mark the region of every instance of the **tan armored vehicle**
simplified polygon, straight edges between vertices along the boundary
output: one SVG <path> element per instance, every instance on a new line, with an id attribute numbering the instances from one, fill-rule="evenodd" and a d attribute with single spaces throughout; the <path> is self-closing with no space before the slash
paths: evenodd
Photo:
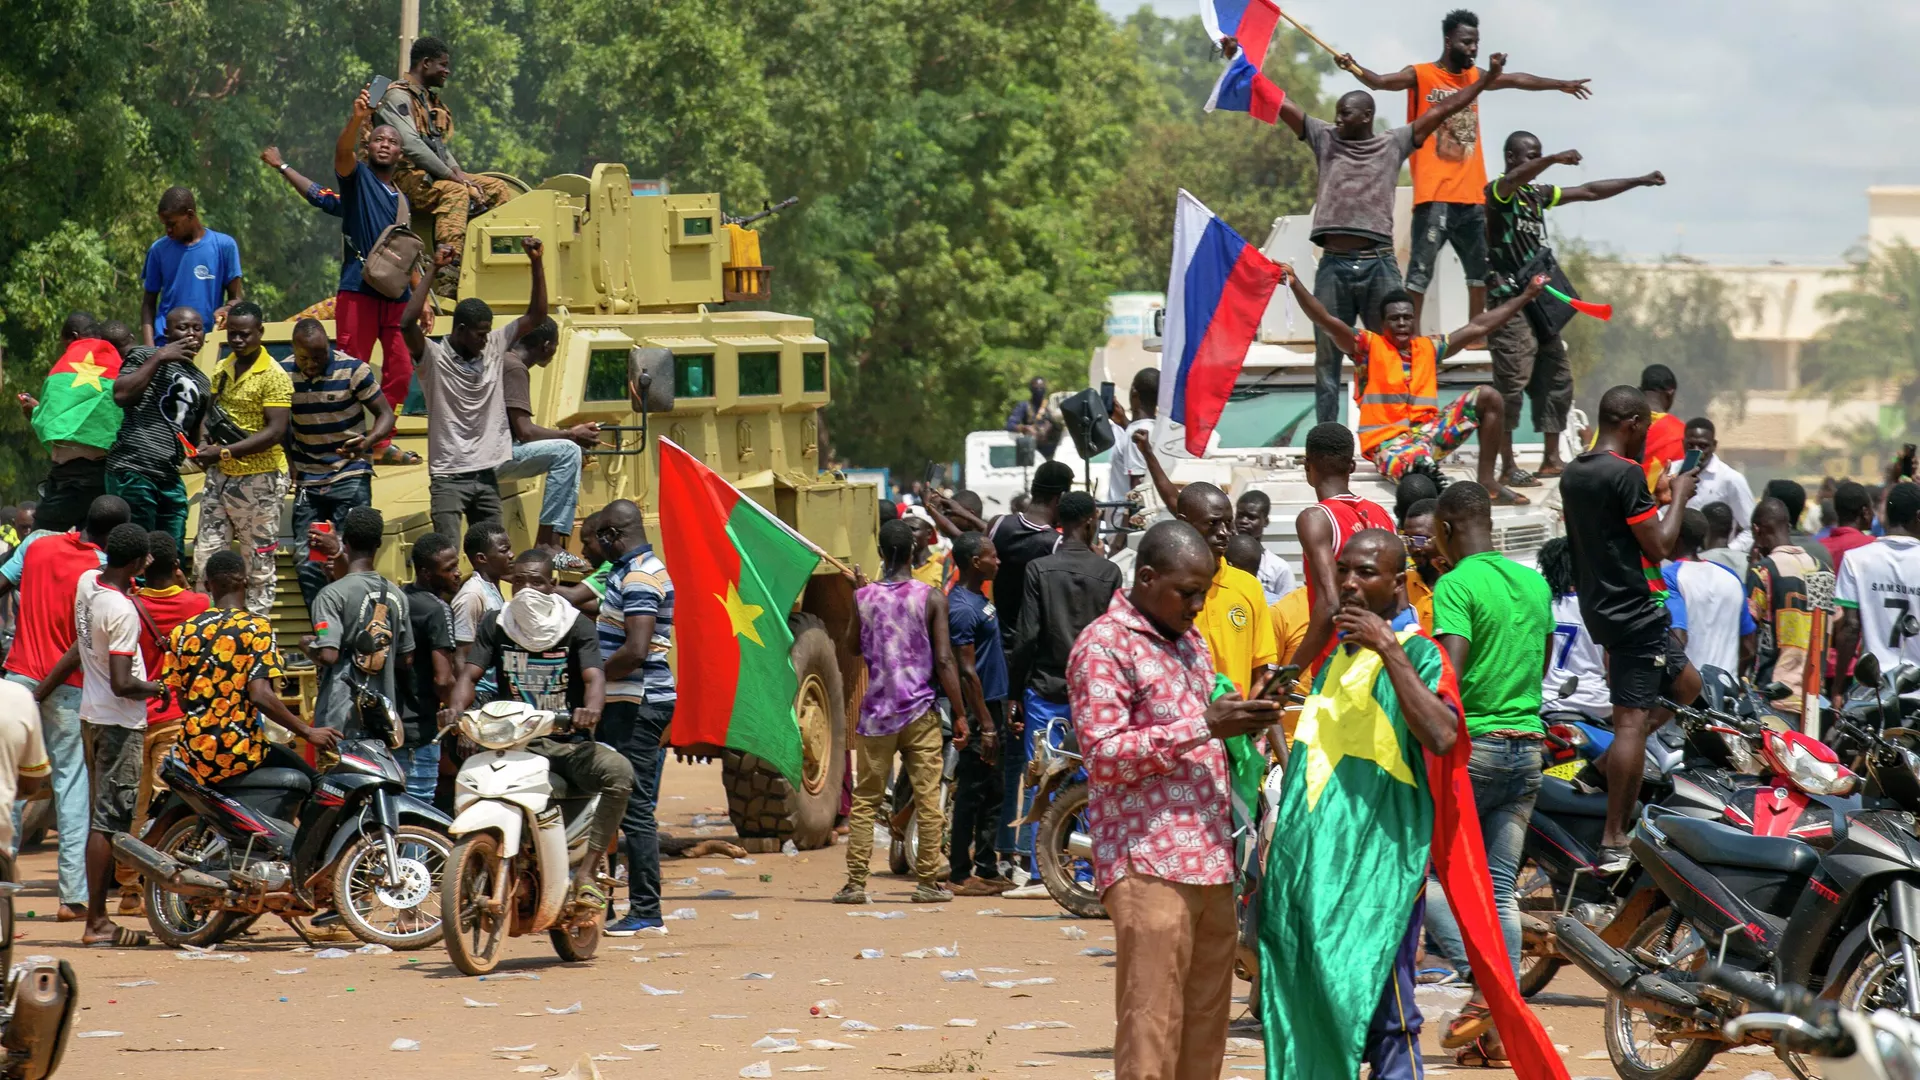
<path id="1" fill-rule="evenodd" d="M 589 421 L 603 425 L 603 448 L 587 455 L 578 513 L 582 518 L 614 499 L 629 498 L 644 507 L 650 536 L 659 537 L 653 440 L 669 437 L 831 555 L 876 571 L 876 489 L 821 471 L 818 413 L 830 399 L 828 347 L 809 318 L 743 307 L 769 299 L 768 276 L 751 243 L 739 245 L 754 265 L 731 265 L 734 243 L 715 194 L 636 195 L 624 165 L 601 164 L 590 175 L 558 175 L 470 223 L 457 295 L 484 299 L 501 319 L 523 312 L 531 281 L 518 238 L 532 235 L 544 241 L 551 313 L 559 325 L 560 345 L 553 363 L 531 373 L 535 419 L 556 428 Z M 773 850 L 789 838 L 802 848 L 825 846 L 832 838 L 846 765 L 846 717 L 855 711 L 865 682 L 863 662 L 852 651 L 852 582 L 823 562 L 791 617 L 805 772 L 798 789 L 751 757 L 713 748 L 723 759 L 731 819 L 750 850 Z M 411 541 L 430 529 L 427 466 L 379 467 L 372 498 L 388 522 L 380 569 L 396 581 L 408 581 Z M 533 544 L 543 479 L 502 483 L 503 513 L 518 551 Z M 287 551 L 283 549 L 274 621 L 284 643 L 311 629 Z M 396 443 L 427 456 L 427 420 L 423 412 L 398 418 Z M 266 327 L 266 348 L 278 359 L 290 356 L 291 320 Z M 675 656 L 679 681 L 701 679 L 700 656 Z M 199 361 L 208 371 L 226 345 L 217 330 Z M 445 333 L 452 305 L 441 300 L 435 333 Z M 635 391 L 644 368 L 651 378 L 644 402 Z"/>

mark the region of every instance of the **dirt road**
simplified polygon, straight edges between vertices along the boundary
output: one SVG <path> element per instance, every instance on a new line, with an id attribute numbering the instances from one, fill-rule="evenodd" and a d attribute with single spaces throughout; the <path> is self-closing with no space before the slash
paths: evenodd
<path id="1" fill-rule="evenodd" d="M 544 935 L 513 940 L 499 974 L 482 980 L 460 976 L 442 949 L 318 960 L 283 924 L 267 920 L 230 950 L 246 962 L 182 961 L 171 950 L 111 951 L 80 948 L 78 925 L 53 922 L 52 852 L 26 854 L 17 955 L 48 954 L 70 959 L 82 983 L 78 1031 L 120 1034 L 72 1041 L 61 1077 L 277 1077 L 510 1078 L 568 1071 L 582 1056 L 602 1055 L 596 1066 L 607 1080 L 646 1077 L 730 1079 L 762 1061 L 776 1079 L 797 1068 L 826 1078 L 955 1073 L 1054 1080 L 1101 1076 L 1111 1071 L 1113 961 L 1087 952 L 1113 947 L 1108 923 L 1067 919 L 1051 902 L 960 898 L 950 905 L 909 905 L 910 882 L 876 873 L 873 907 L 833 907 L 827 899 L 844 879 L 844 848 L 793 855 L 755 855 L 750 866 L 724 858 L 665 861 L 666 908 L 692 908 L 697 917 L 671 922 L 668 938 L 604 939 L 596 961 L 561 965 Z M 1581 1057 L 1601 1047 L 1599 996 L 1590 980 L 1565 971 L 1538 1004 L 1574 1076 L 1612 1076 L 1608 1063 Z M 695 814 L 725 822 L 717 767 L 668 764 L 661 813 L 662 825 L 679 836 L 693 834 Z M 1425 989 L 1428 1065 L 1447 1068 L 1433 1007 L 1456 1005 L 1444 992 Z M 1230 1056 L 1223 1076 L 1260 1076 L 1263 1058 L 1256 1045 Z M 800 1051 L 774 1054 L 751 1046 L 763 1038 L 799 1040 Z M 839 1020 L 808 1015 L 811 1002 L 837 998 Z M 906 958 L 903 953 L 958 945 L 958 957 Z M 1785 1073 L 1771 1058 L 1730 1058 L 1730 1062 Z M 811 1039 L 842 1044 L 846 1049 L 805 1049 Z M 415 1052 L 394 1052 L 396 1039 L 418 1042 Z M 945 981 L 942 973 L 966 970 L 970 981 Z M 885 951 L 882 959 L 857 959 L 862 948 Z M 992 982 L 1048 981 L 997 989 Z M 1071 1026 L 1014 1028 L 1047 1020 Z"/>

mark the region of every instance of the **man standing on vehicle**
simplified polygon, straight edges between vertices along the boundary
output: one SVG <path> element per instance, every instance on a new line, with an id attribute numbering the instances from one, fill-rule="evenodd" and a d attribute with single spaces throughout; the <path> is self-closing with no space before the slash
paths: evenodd
<path id="1" fill-rule="evenodd" d="M 1234 852 L 1225 738 L 1255 733 L 1280 720 L 1279 702 L 1242 700 L 1232 693 L 1210 703 L 1216 673 L 1195 621 L 1213 587 L 1218 560 L 1201 534 L 1182 521 L 1155 524 L 1141 539 L 1134 588 L 1114 594 L 1108 611 L 1092 622 L 1073 644 L 1066 677 L 1089 782 L 1087 821 L 1099 894 L 1114 923 L 1117 950 L 1115 1061 L 1117 1076 L 1198 1080 L 1218 1076 L 1224 1056 L 1238 934 L 1234 903 Z"/>
<path id="2" fill-rule="evenodd" d="M 1488 493 L 1475 482 L 1457 482 L 1443 491 L 1433 515 L 1436 530 L 1432 540 L 1449 567 L 1434 586 L 1433 633 L 1459 678 L 1461 702 L 1472 751 L 1469 771 L 1497 910 L 1509 958 L 1517 975 L 1522 941 L 1516 889 L 1528 824 L 1541 784 L 1541 750 L 1546 730 L 1539 717 L 1547 643 L 1554 630 L 1551 593 L 1543 576 L 1500 553 L 1495 546 Z M 1466 1048 L 1485 1035 L 1488 1044 L 1464 1052 L 1490 1061 L 1505 1058 L 1483 996 L 1469 1000 L 1441 1042 L 1447 1048 Z M 1466 968 L 1466 952 L 1444 894 L 1430 882 L 1427 925 L 1455 968 Z"/>
<path id="3" fill-rule="evenodd" d="M 938 876 L 945 822 L 940 789 L 943 766 L 943 723 L 935 698 L 943 693 L 949 703 L 962 701 L 958 672 L 951 650 L 946 596 L 912 577 L 913 529 L 901 520 L 883 523 L 878 534 L 883 576 L 876 582 L 860 581 L 855 596 L 859 617 L 861 654 L 867 659 L 869 678 L 853 739 L 856 773 L 847 849 L 848 880 L 832 899 L 836 904 L 866 904 L 875 819 L 885 796 L 895 754 L 902 756 L 911 787 L 919 842 L 914 870 L 918 884 L 910 899 L 915 903 L 949 903 L 953 895 L 940 887 Z M 955 747 L 965 749 L 971 738 L 964 711 L 951 717 Z"/>
<path id="4" fill-rule="evenodd" d="M 436 214 L 435 244 L 448 250 L 452 258 L 433 285 L 442 288 L 452 284 L 463 252 L 471 209 L 483 211 L 499 207 L 517 194 L 511 186 L 496 177 L 466 173 L 447 145 L 453 131 L 453 118 L 437 92 L 450 79 L 451 51 L 443 40 L 430 36 L 417 39 L 410 48 L 409 69 L 401 80 L 394 82 L 377 105 L 377 124 L 391 127 L 398 134 L 403 161 L 393 180 L 409 199 L 413 211 Z"/>
<path id="5" fill-rule="evenodd" d="M 200 315 L 190 307 L 178 307 L 167 313 L 165 343 L 158 347 L 129 348 L 111 391 L 125 414 L 116 442 L 106 457 L 106 492 L 127 500 L 133 523 L 169 534 L 177 547 L 184 545 L 189 498 L 180 474 L 187 444 L 198 438 L 211 393 L 209 381 L 193 363 L 205 340 Z"/>
<path id="6" fill-rule="evenodd" d="M 429 291 L 417 283 L 400 322 L 408 346 L 418 360 L 415 371 L 428 407 L 430 513 L 435 531 L 448 536 L 460 535 L 462 515 L 469 525 L 501 518 L 501 506 L 496 469 L 513 460 L 511 431 L 504 400 L 505 357 L 510 348 L 548 318 L 548 293 L 541 240 L 530 235 L 519 240 L 530 270 L 531 290 L 525 313 L 496 329 L 492 309 L 476 296 L 460 301 L 453 313 L 451 329 L 444 340 L 429 342 L 418 322 Z"/>
<path id="7" fill-rule="evenodd" d="M 1627 866 L 1630 816 L 1638 797 L 1647 735 L 1671 718 L 1660 698 L 1690 702 L 1699 694 L 1700 677 L 1670 633 L 1666 586 L 1658 568 L 1677 542 L 1682 515 L 1660 515 L 1641 466 L 1651 411 L 1643 392 L 1632 386 L 1615 386 L 1604 394 L 1598 407 L 1596 444 L 1567 466 L 1560 488 L 1577 579 L 1579 604 L 1589 633 L 1610 655 L 1609 677 L 1615 739 L 1600 763 L 1607 777 L 1607 809 L 1598 871 L 1615 874 Z M 1697 480 L 1697 470 L 1678 474 L 1671 480 L 1673 500 L 1684 506 Z"/>
<path id="8" fill-rule="evenodd" d="M 485 615 L 450 700 L 450 712 L 457 717 L 472 705 L 475 684 L 488 671 L 504 698 L 557 714 L 553 732 L 526 745 L 529 751 L 547 758 L 554 772 L 565 779 L 576 796 L 600 796 L 588 833 L 587 854 L 573 870 L 572 895 L 588 907 L 605 908 L 609 899 L 596 880 L 601 864 L 598 855 L 610 853 L 634 785 L 634 769 L 618 750 L 593 739 L 605 705 L 605 685 L 600 648 L 594 622 L 555 593 L 551 557 L 541 548 L 524 551 L 513 563 L 514 597 L 501 611 Z"/>
<path id="9" fill-rule="evenodd" d="M 1450 243 L 1461 261 L 1468 289 L 1470 318 L 1485 310 L 1488 263 L 1485 173 L 1477 104 L 1452 116 L 1409 158 L 1414 190 L 1411 251 L 1404 288 L 1414 297 L 1416 325 L 1442 244 Z M 1362 67 L 1347 53 L 1336 62 L 1373 91 L 1407 91 L 1409 122 L 1480 80 L 1475 63 L 1481 38 L 1477 14 L 1458 8 L 1442 18 L 1443 50 L 1438 61 L 1411 65 L 1385 76 Z M 1559 91 L 1583 100 L 1590 96 L 1587 79 L 1557 80 L 1516 72 L 1501 72 L 1487 88 L 1493 90 L 1509 88 L 1537 91 Z"/>
<path id="10" fill-rule="evenodd" d="M 397 718 L 396 655 L 412 654 L 415 646 L 405 592 L 374 569 L 384 530 L 384 516 L 370 505 L 349 510 L 340 529 L 348 573 L 319 590 L 312 609 L 316 637 L 313 655 L 321 676 L 314 708 L 314 722 L 319 726 L 341 731 L 352 737 L 389 738 L 385 725 L 390 716 Z M 362 704 L 377 696 L 388 708 L 368 710 Z"/>
<path id="11" fill-rule="evenodd" d="M 1334 124 L 1306 115 L 1290 95 L 1282 100 L 1279 119 L 1311 148 L 1319 168 L 1311 240 L 1322 248 L 1312 295 L 1349 331 L 1355 318 L 1363 318 L 1371 331 L 1381 330 L 1381 304 L 1389 293 L 1402 290 L 1393 244 L 1394 194 L 1402 163 L 1451 117 L 1472 106 L 1479 95 L 1501 78 L 1506 54 L 1494 54 L 1487 69 L 1468 86 L 1424 110 L 1408 124 L 1383 133 L 1374 132 L 1375 100 L 1366 91 L 1353 91 L 1339 98 Z M 1328 333 L 1316 333 L 1316 412 L 1319 423 L 1340 419 L 1340 360 L 1344 352 Z"/>
<path id="12" fill-rule="evenodd" d="M 1044 378 L 1035 376 L 1028 384 L 1029 398 L 1016 404 L 1007 419 L 1006 430 L 1034 440 L 1034 449 L 1050 464 L 1062 436 L 1062 428 L 1053 419 L 1046 406 L 1048 384 Z"/>
<path id="13" fill-rule="evenodd" d="M 503 397 L 513 441 L 512 459 L 495 470 L 502 480 L 545 475 L 536 544 L 551 553 L 556 571 L 585 573 L 593 568 L 585 559 L 565 549 L 574 528 L 583 453 L 599 444 L 599 424 L 588 422 L 557 430 L 534 423 L 531 388 L 531 370 L 551 364 L 558 347 L 558 324 L 550 318 L 533 327 L 507 351 L 503 361 Z"/>
<path id="14" fill-rule="evenodd" d="M 1148 367 L 1136 372 L 1130 384 L 1126 412 L 1122 412 L 1117 402 L 1111 417 L 1113 444 L 1109 455 L 1110 469 L 1106 492 L 1107 501 L 1124 501 L 1139 482 L 1146 477 L 1146 467 L 1133 441 L 1134 433 L 1144 430 L 1151 432 L 1156 414 L 1160 373 L 1158 367 Z M 1125 508 L 1114 508 L 1107 516 L 1109 525 L 1123 530 L 1127 529 L 1130 512 Z"/>
<path id="15" fill-rule="evenodd" d="M 250 300 L 234 303 L 227 316 L 227 338 L 233 352 L 217 363 L 212 380 L 212 394 L 221 415 L 211 415 L 195 459 L 207 472 L 194 551 L 196 580 L 204 582 L 206 561 L 238 540 L 249 566 L 248 605 L 257 615 L 270 615 L 277 586 L 275 566 L 281 513 L 289 485 L 286 456 L 282 447 L 290 422 L 293 386 L 286 372 L 263 348 L 264 312 Z"/>
<path id="16" fill-rule="evenodd" d="M 1302 510 L 1296 518 L 1296 535 L 1301 543 L 1308 614 L 1305 635 L 1291 656 L 1280 656 L 1280 662 L 1297 666 L 1308 676 L 1332 640 L 1332 623 L 1340 604 L 1334 571 L 1338 553 L 1350 537 L 1366 529 L 1394 530 L 1394 520 L 1381 506 L 1351 493 L 1350 480 L 1355 466 L 1353 433 L 1338 421 L 1326 421 L 1311 429 L 1304 444 L 1303 464 L 1306 478 L 1318 501 Z"/>
<path id="17" fill-rule="evenodd" d="M 310 612 L 328 579 L 327 563 L 310 560 L 308 532 L 319 522 L 337 530 L 352 509 L 371 506 L 372 466 L 367 456 L 371 448 L 386 443 L 396 421 L 393 409 L 381 391 L 370 366 L 344 350 L 334 350 L 320 321 L 309 318 L 298 321 L 291 332 L 291 360 L 283 363 L 292 385 L 291 436 L 287 446 L 296 493 L 292 518 L 293 554 L 301 592 Z M 363 420 L 368 413 L 373 417 L 370 429 Z"/>
<path id="18" fill-rule="evenodd" d="M 609 573 L 596 624 L 605 673 L 607 702 L 600 728 L 601 739 L 621 752 L 632 767 L 634 782 L 622 822 L 629 874 L 629 909 L 625 916 L 605 929 L 612 936 L 667 933 L 661 917 L 657 806 L 666 751 L 664 740 L 677 700 L 676 679 L 668 658 L 673 641 L 674 587 L 663 561 L 648 540 L 639 506 L 625 499 L 609 503 L 602 511 L 597 537 L 603 550 L 619 553 Z"/>
<path id="19" fill-rule="evenodd" d="M 1835 696 L 1845 691 L 1856 653 L 1874 656 L 1883 672 L 1890 672 L 1903 662 L 1920 663 L 1920 633 L 1914 633 L 1906 621 L 1920 606 L 1920 486 L 1908 481 L 1892 484 L 1886 498 L 1884 537 L 1851 550 L 1843 561 L 1835 590 L 1835 602 L 1841 610 L 1833 637 L 1841 674 L 1835 689 Z"/>
<path id="20" fill-rule="evenodd" d="M 199 217 L 193 192 L 177 185 L 163 192 L 156 208 L 165 232 L 149 246 L 142 272 L 144 291 L 141 307 L 142 336 L 144 345 L 152 346 L 165 329 L 162 316 L 178 307 L 187 307 L 199 313 L 204 327 L 223 328 L 231 307 L 245 297 L 237 243 L 232 236 L 205 228 Z"/>

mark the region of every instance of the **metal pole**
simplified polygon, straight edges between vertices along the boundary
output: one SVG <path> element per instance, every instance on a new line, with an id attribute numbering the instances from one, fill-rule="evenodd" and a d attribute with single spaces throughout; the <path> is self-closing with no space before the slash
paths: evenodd
<path id="1" fill-rule="evenodd" d="M 401 23 L 399 37 L 399 54 L 397 78 L 404 76 L 410 67 L 410 54 L 413 43 L 419 36 L 419 0 L 401 0 Z"/>

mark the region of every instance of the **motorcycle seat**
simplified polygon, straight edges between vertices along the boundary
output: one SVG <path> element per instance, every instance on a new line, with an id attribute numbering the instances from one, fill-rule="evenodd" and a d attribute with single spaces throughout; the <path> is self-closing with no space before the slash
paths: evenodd
<path id="1" fill-rule="evenodd" d="M 262 765 L 240 776 L 221 781 L 213 785 L 214 789 L 224 792 L 266 789 L 288 791 L 307 792 L 311 790 L 311 782 L 307 774 L 297 769 Z"/>
<path id="2" fill-rule="evenodd" d="M 1756 836 L 1717 822 L 1681 816 L 1661 818 L 1658 827 L 1675 847 L 1699 863 L 1764 870 L 1796 875 L 1810 874 L 1818 863 L 1817 853 L 1805 843 L 1793 839 Z"/>
<path id="3" fill-rule="evenodd" d="M 1604 793 L 1585 794 L 1579 791 L 1569 782 L 1548 777 L 1543 779 L 1536 803 L 1536 810 L 1550 815 L 1597 818 L 1605 818 L 1607 797 Z"/>

